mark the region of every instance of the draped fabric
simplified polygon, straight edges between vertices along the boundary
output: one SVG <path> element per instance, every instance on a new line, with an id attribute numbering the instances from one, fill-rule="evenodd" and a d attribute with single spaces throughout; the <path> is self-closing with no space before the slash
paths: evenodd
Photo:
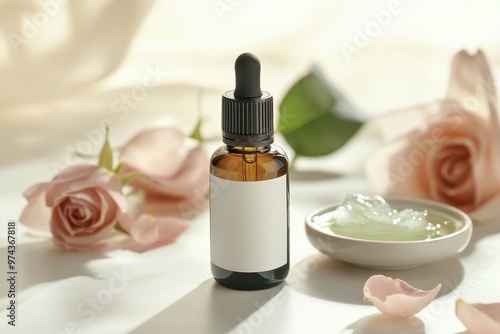
<path id="1" fill-rule="evenodd" d="M 500 64 L 500 49 L 495 40 L 500 29 L 495 15 L 500 7 L 493 1 L 468 3 L 421 1 L 348 1 L 312 0 L 308 1 L 220 0 L 191 1 L 171 0 L 105 0 L 101 1 L 63 0 L 2 0 L 0 4 L 0 133 L 10 141 L 0 143 L 0 165 L 56 152 L 60 156 L 78 148 L 85 153 L 95 152 L 105 123 L 111 124 L 119 142 L 141 127 L 172 122 L 191 132 L 199 112 L 204 115 L 204 132 L 209 135 L 217 135 L 219 127 L 220 94 L 234 86 L 233 63 L 238 54 L 249 51 L 258 55 L 263 63 L 262 87 L 274 94 L 277 104 L 295 80 L 306 73 L 312 65 L 318 64 L 338 87 L 369 116 L 395 108 L 426 102 L 441 96 L 446 86 L 448 63 L 458 49 L 483 47 L 494 68 Z M 66 150 L 60 143 L 71 147 Z"/>

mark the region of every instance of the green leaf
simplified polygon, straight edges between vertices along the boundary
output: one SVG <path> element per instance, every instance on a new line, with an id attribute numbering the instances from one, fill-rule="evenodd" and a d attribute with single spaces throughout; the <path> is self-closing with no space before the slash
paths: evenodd
<path id="1" fill-rule="evenodd" d="M 199 118 L 195 127 L 195 128 L 190 136 L 190 137 L 199 141 L 199 142 L 203 142 L 204 140 L 204 139 L 201 133 L 202 119 L 203 118 Z"/>
<path id="2" fill-rule="evenodd" d="M 156 183 L 157 181 L 155 180 L 149 175 L 139 171 L 132 171 L 122 175 L 120 179 L 121 181 L 122 186 L 125 186 L 136 178 L 139 177 L 145 177 L 151 181 Z"/>
<path id="3" fill-rule="evenodd" d="M 123 164 L 124 163 L 120 161 L 116 167 L 114 168 L 113 172 L 114 174 L 118 174 L 120 171 L 122 167 Z"/>
<path id="4" fill-rule="evenodd" d="M 356 133 L 363 123 L 357 115 L 358 113 L 339 91 L 330 86 L 315 68 L 306 76 L 298 81 L 288 92 L 281 103 L 279 111 L 278 131 L 282 133 L 287 141 L 298 156 L 305 156 L 314 157 L 328 155 L 341 147 Z"/>
<path id="5" fill-rule="evenodd" d="M 110 171 L 114 170 L 113 169 L 113 153 L 110 145 L 108 139 L 109 129 L 107 125 L 106 127 L 105 140 L 102 148 L 100 152 L 98 166 L 101 167 L 105 168 Z"/>

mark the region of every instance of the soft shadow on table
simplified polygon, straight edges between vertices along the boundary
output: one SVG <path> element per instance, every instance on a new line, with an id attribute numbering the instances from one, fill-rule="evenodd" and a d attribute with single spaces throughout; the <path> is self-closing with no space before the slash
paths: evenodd
<path id="1" fill-rule="evenodd" d="M 392 334 L 390 333 L 420 334 L 425 333 L 425 325 L 422 320 L 415 316 L 408 318 L 395 318 L 379 313 L 366 316 L 360 319 L 346 327 L 343 332 L 345 331 L 354 334 Z"/>
<path id="2" fill-rule="evenodd" d="M 41 283 L 56 281 L 76 276 L 94 276 L 85 265 L 90 261 L 106 256 L 98 250 L 87 252 L 74 252 L 62 250 L 55 247 L 50 240 L 41 242 L 19 245 L 16 249 L 16 262 L 19 286 L 20 291 L 24 290 Z M 0 252 L 6 255 L 6 250 L 4 247 Z"/>
<path id="3" fill-rule="evenodd" d="M 496 234 L 500 233 L 500 222 L 499 221 L 486 224 L 482 225 L 476 224 L 473 227 L 473 231 L 471 239 L 469 244 L 465 250 L 464 250 L 460 256 L 467 256 L 471 254 L 474 250 L 476 244 L 482 239 L 487 236 Z"/>
<path id="4" fill-rule="evenodd" d="M 347 326 L 341 333 L 360 334 L 426 334 L 424 322 L 416 316 L 408 317 L 410 318 L 394 318 L 381 313 L 376 313 L 364 317 Z M 474 334 L 468 331 L 464 331 L 454 334 Z"/>
<path id="5" fill-rule="evenodd" d="M 461 282 L 464 276 L 464 269 L 460 262 L 454 258 L 414 269 L 401 271 L 385 271 L 365 269 L 353 266 L 334 259 L 318 252 L 303 259 L 292 268 L 287 280 L 287 284 L 297 291 L 317 298 L 351 304 L 366 304 L 363 300 L 363 286 L 369 277 L 376 274 L 381 274 L 395 278 L 399 278 L 418 288 L 426 290 L 434 288 L 439 282 L 443 285 L 438 296 L 439 297 L 447 294 L 454 290 Z"/>
<path id="6" fill-rule="evenodd" d="M 176 302 L 165 309 L 131 332 L 136 334 L 151 333 L 199 333 L 212 334 L 226 333 L 243 322 L 246 327 L 245 332 L 252 331 L 258 322 L 256 318 L 253 323 L 251 315 L 280 292 L 284 285 L 265 290 L 255 291 L 241 291 L 228 289 L 221 286 L 212 279 L 207 279 L 196 288 Z"/>
<path id="7" fill-rule="evenodd" d="M 153 250 L 158 249 L 158 248 L 166 245 L 162 244 L 141 244 L 135 241 L 132 238 L 128 237 L 127 238 L 119 241 L 109 243 L 103 251 L 124 250 L 130 251 L 136 253 L 144 253 Z"/>

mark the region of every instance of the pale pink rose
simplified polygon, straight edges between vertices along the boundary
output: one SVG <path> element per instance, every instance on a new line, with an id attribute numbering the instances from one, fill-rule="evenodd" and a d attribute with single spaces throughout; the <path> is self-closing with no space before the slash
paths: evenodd
<path id="1" fill-rule="evenodd" d="M 385 146 L 373 153 L 367 164 L 367 175 L 378 194 L 389 196 L 401 196 L 425 198 L 449 204 L 465 211 L 476 221 L 487 221 L 500 213 L 500 131 L 493 82 L 484 56 L 481 50 L 473 57 L 462 51 L 455 57 L 447 99 L 430 105 L 385 115 L 374 121 L 385 139 Z"/>
<path id="2" fill-rule="evenodd" d="M 396 317 L 409 317 L 415 315 L 428 305 L 436 297 L 441 287 L 440 283 L 433 289 L 428 291 L 417 289 L 400 279 L 395 279 L 381 275 L 373 275 L 367 281 L 363 289 L 364 295 L 364 301 L 369 301 L 373 303 L 375 307 L 385 314 Z"/>
<path id="3" fill-rule="evenodd" d="M 54 177 L 52 181 L 45 183 L 38 183 L 28 189 L 24 193 L 28 203 L 20 218 L 21 223 L 40 230 L 51 230 L 53 237 L 54 243 L 66 249 L 77 250 L 87 250 L 103 244 L 112 234 L 116 221 L 127 211 L 127 201 L 122 192 L 120 179 L 104 169 L 90 165 L 77 165 L 66 169 Z"/>
<path id="4" fill-rule="evenodd" d="M 158 128 L 141 132 L 129 141 L 121 150 L 119 159 L 123 164 L 119 175 L 123 175 L 132 171 L 139 171 L 150 176 L 152 178 L 140 177 L 136 178 L 128 185 L 144 193 L 144 201 L 141 206 L 140 211 L 162 215 L 168 214 L 187 218 L 204 208 L 206 201 L 206 195 L 208 188 L 208 157 L 203 149 L 196 140 L 187 137 L 176 128 Z"/>
<path id="5" fill-rule="evenodd" d="M 459 298 L 456 302 L 456 314 L 459 319 L 471 333 L 484 334 L 496 334 L 500 333 L 500 303 L 484 304 L 470 304 Z"/>

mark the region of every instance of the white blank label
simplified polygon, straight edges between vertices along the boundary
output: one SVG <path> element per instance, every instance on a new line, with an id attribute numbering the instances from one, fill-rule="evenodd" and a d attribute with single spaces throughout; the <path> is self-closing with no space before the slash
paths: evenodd
<path id="1" fill-rule="evenodd" d="M 226 270 L 240 272 L 259 272 L 271 270 L 281 267 L 287 263 L 287 233 L 288 217 L 286 175 L 270 180 L 246 182 L 225 180 L 210 174 L 210 235 L 211 259 L 212 263 Z"/>

